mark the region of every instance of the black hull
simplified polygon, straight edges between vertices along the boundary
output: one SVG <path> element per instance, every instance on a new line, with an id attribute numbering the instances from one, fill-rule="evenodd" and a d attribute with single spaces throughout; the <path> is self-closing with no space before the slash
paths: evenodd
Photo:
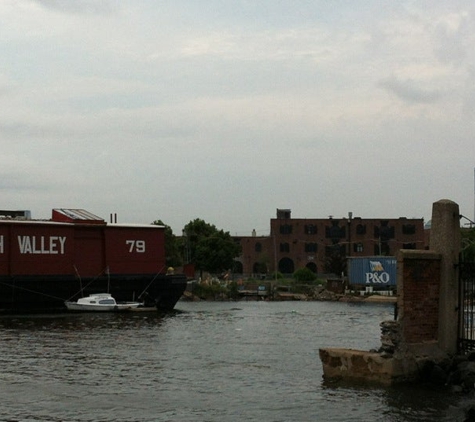
<path id="1" fill-rule="evenodd" d="M 87 296 L 91 294 L 109 292 L 118 302 L 127 301 L 136 301 L 143 302 L 146 307 L 156 307 L 158 311 L 168 312 L 173 309 L 185 290 L 187 281 L 185 275 L 157 275 L 117 275 L 103 276 L 92 279 L 85 278 L 81 280 L 72 276 L 28 276 L 0 277 L 0 313 L 62 312 L 66 310 L 64 301 L 74 301 L 83 296 Z"/>

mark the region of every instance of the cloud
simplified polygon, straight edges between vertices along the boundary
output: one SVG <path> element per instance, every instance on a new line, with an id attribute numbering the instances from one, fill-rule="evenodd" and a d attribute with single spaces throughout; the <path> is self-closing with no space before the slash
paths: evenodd
<path id="1" fill-rule="evenodd" d="M 392 76 L 380 81 L 378 85 L 407 103 L 423 103 L 428 104 L 437 102 L 442 96 L 442 92 L 437 89 L 430 89 L 423 86 L 423 82 L 412 79 L 401 80 L 393 76 Z"/>
<path id="2" fill-rule="evenodd" d="M 357 0 L 340 2 L 298 2 L 264 0 L 260 2 L 120 1 L 0 0 L 0 51 L 3 61 L 0 77 L 0 163 L 4 203 L 49 210 L 53 206 L 85 207 L 99 215 L 119 211 L 122 221 L 147 222 L 159 218 L 178 229 L 197 216 L 233 232 L 266 226 L 276 207 L 295 207 L 295 216 L 345 215 L 350 209 L 364 216 L 425 215 L 431 200 L 448 196 L 445 188 L 452 184 L 453 199 L 468 203 L 473 161 L 475 55 L 470 46 L 475 44 L 474 6 L 467 0 L 441 5 L 425 1 L 396 3 Z M 452 183 L 454 167 L 459 170 L 457 183 Z"/>
<path id="3" fill-rule="evenodd" d="M 260 61 L 311 60 L 315 62 L 327 61 L 335 55 L 342 43 L 346 43 L 348 48 L 349 44 L 353 45 L 355 41 L 360 42 L 361 40 L 354 39 L 350 36 L 343 36 L 344 39 L 330 41 L 330 35 L 327 30 L 318 26 L 313 28 L 278 29 L 262 31 L 255 31 L 251 34 L 245 32 L 244 28 L 207 33 L 188 38 L 181 50 L 183 56 L 216 56 L 224 59 L 249 62 Z"/>
<path id="4" fill-rule="evenodd" d="M 64 13 L 81 14 L 108 14 L 113 12 L 118 9 L 119 3 L 118 1 L 106 0 L 75 0 L 71 1 L 67 0 L 29 0 L 43 7 Z"/>
<path id="5" fill-rule="evenodd" d="M 475 23 L 475 12 L 470 13 L 463 11 L 459 13 L 452 13 L 447 15 L 436 24 L 434 31 L 435 42 L 434 51 L 437 58 L 443 63 L 453 64 L 456 68 L 463 66 L 469 56 L 473 55 L 472 50 L 473 50 Z"/>

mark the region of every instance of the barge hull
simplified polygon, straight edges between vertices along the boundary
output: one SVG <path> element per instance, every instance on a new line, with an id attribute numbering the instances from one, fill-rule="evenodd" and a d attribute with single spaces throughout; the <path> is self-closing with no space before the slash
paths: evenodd
<path id="1" fill-rule="evenodd" d="M 82 209 L 53 209 L 51 220 L 31 220 L 29 214 L 22 219 L 10 218 L 0 218 L 0 312 L 46 312 L 66 309 L 63 301 L 74 301 L 83 296 L 96 293 L 109 293 L 119 301 L 143 301 L 146 306 L 153 306 L 162 311 L 172 310 L 186 288 L 186 276 L 177 274 L 166 267 L 164 226 L 151 225 L 107 224 L 104 220 Z"/>
<path id="2" fill-rule="evenodd" d="M 143 302 L 145 307 L 154 307 L 159 311 L 167 312 L 173 309 L 185 290 L 187 281 L 185 275 L 112 275 L 108 277 L 85 278 L 79 283 L 78 279 L 67 275 L 63 276 L 38 276 L 0 277 L 0 314 L 15 313 L 60 312 L 66 310 L 64 301 L 75 301 L 81 297 L 100 292 L 108 292 L 118 301 L 122 302 L 131 301 Z"/>

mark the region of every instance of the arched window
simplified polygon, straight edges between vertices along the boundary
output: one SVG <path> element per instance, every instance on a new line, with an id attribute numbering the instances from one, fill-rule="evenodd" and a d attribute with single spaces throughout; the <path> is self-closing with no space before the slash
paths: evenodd
<path id="1" fill-rule="evenodd" d="M 313 224 L 307 224 L 306 226 L 305 224 L 304 230 L 305 234 L 317 234 L 317 226 Z"/>
<path id="2" fill-rule="evenodd" d="M 234 261 L 233 264 L 233 269 L 234 273 L 241 274 L 243 273 L 243 266 L 242 262 L 238 261 Z"/>
<path id="3" fill-rule="evenodd" d="M 367 234 L 366 233 L 366 225 L 360 224 L 359 223 L 356 227 L 356 234 L 361 235 Z"/>
<path id="4" fill-rule="evenodd" d="M 317 272 L 317 266 L 314 262 L 310 262 L 306 264 L 306 267 L 312 271 L 312 272 L 316 274 Z"/>
<path id="5" fill-rule="evenodd" d="M 279 262 L 279 272 L 281 272 L 283 274 L 293 274 L 294 272 L 294 262 L 289 258 L 282 258 Z"/>
<path id="6" fill-rule="evenodd" d="M 267 266 L 265 263 L 261 262 L 255 262 L 253 266 L 253 273 L 256 274 L 266 274 L 267 272 Z"/>

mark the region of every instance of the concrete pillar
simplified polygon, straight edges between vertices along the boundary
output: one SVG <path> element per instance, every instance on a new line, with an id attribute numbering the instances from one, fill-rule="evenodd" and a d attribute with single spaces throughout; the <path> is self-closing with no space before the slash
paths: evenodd
<path id="1" fill-rule="evenodd" d="M 455 202 L 444 199 L 433 203 L 432 214 L 430 245 L 430 250 L 435 252 L 441 254 L 441 277 L 439 311 L 439 318 L 438 341 L 440 349 L 449 354 L 454 354 L 457 352 L 458 324 L 458 300 L 459 296 L 458 273 L 458 269 L 455 265 L 458 263 L 461 244 L 459 206 Z"/>

